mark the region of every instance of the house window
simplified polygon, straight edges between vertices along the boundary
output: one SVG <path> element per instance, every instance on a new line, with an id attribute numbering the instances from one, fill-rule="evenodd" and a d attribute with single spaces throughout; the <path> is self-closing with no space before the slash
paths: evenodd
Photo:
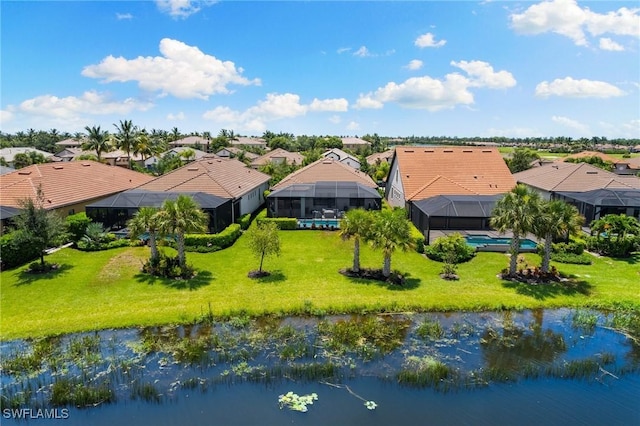
<path id="1" fill-rule="evenodd" d="M 71 209 L 68 211 L 68 215 L 74 215 L 75 213 L 75 209 Z"/>

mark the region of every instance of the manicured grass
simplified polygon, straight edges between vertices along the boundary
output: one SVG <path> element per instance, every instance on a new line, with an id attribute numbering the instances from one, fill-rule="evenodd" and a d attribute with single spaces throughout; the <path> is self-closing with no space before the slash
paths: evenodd
<path id="1" fill-rule="evenodd" d="M 509 260 L 503 253 L 480 253 L 475 259 L 459 266 L 460 281 L 451 282 L 439 279 L 441 265 L 415 252 L 393 254 L 392 268 L 407 274 L 407 284 L 403 287 L 351 279 L 338 273 L 338 269 L 351 267 L 353 242 L 342 241 L 336 232 L 312 231 L 282 231 L 281 235 L 282 253 L 280 257 L 265 260 L 265 269 L 273 272 L 270 277 L 254 280 L 247 277 L 247 272 L 258 267 L 258 260 L 252 256 L 244 236 L 232 247 L 219 252 L 206 254 L 188 253 L 187 259 L 200 273 L 190 281 L 174 281 L 149 277 L 139 272 L 141 264 L 148 255 L 148 247 L 126 248 L 88 253 L 65 248 L 46 258 L 61 265 L 60 270 L 44 275 L 25 274 L 25 266 L 1 273 L 0 314 L 0 338 L 4 340 L 106 328 L 189 322 L 208 315 L 210 308 L 213 316 L 232 316 L 244 312 L 250 315 L 380 311 L 521 309 L 544 307 L 613 307 L 622 305 L 640 309 L 640 255 L 630 260 L 612 260 L 608 258 L 595 258 L 592 266 L 555 264 L 561 272 L 577 275 L 577 283 L 533 286 L 503 281 L 496 276 Z M 361 263 L 363 267 L 378 268 L 382 267 L 382 254 L 363 246 Z M 526 255 L 529 263 L 539 264 L 538 255 Z"/>

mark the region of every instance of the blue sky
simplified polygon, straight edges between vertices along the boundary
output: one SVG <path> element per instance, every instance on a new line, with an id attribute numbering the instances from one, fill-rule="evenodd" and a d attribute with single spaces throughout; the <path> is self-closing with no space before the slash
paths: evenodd
<path id="1" fill-rule="evenodd" d="M 242 135 L 261 135 L 265 130 L 312 135 L 360 135 L 376 133 L 386 136 L 483 136 L 530 137 L 547 136 L 640 138 L 640 7 L 637 2 L 556 0 L 539 2 L 499 1 L 318 2 L 314 1 L 200 1 L 178 0 L 146 1 L 1 1 L 1 81 L 0 130 L 12 133 L 29 129 L 77 132 L 94 125 L 113 131 L 113 123 L 129 118 L 140 127 L 170 130 L 175 126 L 183 133 L 231 129 Z"/>

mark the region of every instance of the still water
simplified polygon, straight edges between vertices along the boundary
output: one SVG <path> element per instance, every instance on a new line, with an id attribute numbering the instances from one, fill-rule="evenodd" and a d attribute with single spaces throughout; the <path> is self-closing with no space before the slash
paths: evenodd
<path id="1" fill-rule="evenodd" d="M 640 346 L 604 312 L 560 310 L 512 312 L 431 314 L 267 319 L 256 321 L 237 317 L 228 322 L 186 326 L 104 331 L 63 337 L 44 342 L 2 342 L 2 425 L 27 424 L 102 425 L 394 425 L 398 424 L 443 425 L 640 425 Z M 65 410 L 66 418 L 18 420 L 7 414 L 9 408 L 26 409 Z M 300 396 L 314 394 L 318 397 L 301 412 L 279 403 L 279 396 L 292 392 Z M 366 402 L 375 402 L 375 409 L 367 409 Z M 44 354 L 39 364 L 34 354 Z"/>

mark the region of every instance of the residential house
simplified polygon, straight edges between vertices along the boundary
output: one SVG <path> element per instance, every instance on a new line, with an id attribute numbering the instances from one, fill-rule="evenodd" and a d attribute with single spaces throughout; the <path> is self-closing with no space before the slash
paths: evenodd
<path id="1" fill-rule="evenodd" d="M 255 212 L 264 202 L 264 193 L 269 187 L 270 176 L 250 168 L 238 160 L 215 157 L 204 157 L 156 178 L 149 182 L 139 186 L 139 190 L 190 193 L 200 192 L 231 200 L 232 204 L 231 218 L 233 222 L 242 215 Z"/>
<path id="2" fill-rule="evenodd" d="M 194 148 L 202 151 L 209 152 L 210 140 L 199 136 L 189 136 L 179 139 L 178 139 L 169 143 L 169 147 L 173 148 L 182 147 Z"/>
<path id="3" fill-rule="evenodd" d="M 595 157 L 600 159 L 605 162 L 612 163 L 612 164 L 619 160 L 617 158 L 613 157 L 601 152 L 597 151 L 583 151 L 576 153 L 563 157 L 557 159 L 556 161 L 562 162 L 566 162 L 566 161 L 571 159 L 578 160 L 586 158 L 591 158 Z"/>
<path id="4" fill-rule="evenodd" d="M 370 165 L 376 165 L 382 162 L 390 163 L 393 156 L 395 152 L 395 149 L 390 149 L 383 152 L 375 153 L 370 155 L 366 157 L 367 163 Z"/>
<path id="5" fill-rule="evenodd" d="M 363 151 L 371 147 L 371 143 L 365 140 L 355 137 L 344 137 L 341 138 L 343 145 L 343 149 L 347 149 L 351 150 L 355 152 Z"/>
<path id="6" fill-rule="evenodd" d="M 514 174 L 514 178 L 520 183 L 525 184 L 537 192 L 545 199 L 562 199 L 576 206 L 581 214 L 587 219 L 587 223 L 603 215 L 611 213 L 622 214 L 638 217 L 640 207 L 637 203 L 636 190 L 640 190 L 640 178 L 632 176 L 625 176 L 606 171 L 586 163 L 570 163 L 560 162 Z"/>
<path id="7" fill-rule="evenodd" d="M 229 141 L 232 146 L 241 148 L 243 147 L 248 148 L 252 148 L 267 149 L 267 143 L 264 139 L 256 137 L 243 137 L 241 136 Z"/>
<path id="8" fill-rule="evenodd" d="M 86 138 L 77 139 L 73 138 L 69 138 L 55 143 L 56 146 L 61 150 L 68 148 L 81 148 L 82 145 L 86 142 Z"/>
<path id="9" fill-rule="evenodd" d="M 16 170 L 12 167 L 8 166 L 0 165 L 0 175 L 6 174 L 12 172 Z"/>
<path id="10" fill-rule="evenodd" d="M 0 148 L 0 157 L 4 158 L 4 159 L 9 166 L 13 167 L 14 162 L 14 158 L 16 154 L 27 154 L 33 152 L 43 155 L 46 159 L 50 159 L 53 155 L 52 153 L 44 151 L 31 147 L 10 147 L 6 148 Z"/>
<path id="11" fill-rule="evenodd" d="M 431 230 L 462 229 L 488 229 L 492 209 L 498 199 L 513 188 L 516 183 L 501 155 L 497 149 L 482 147 L 438 147 L 408 146 L 397 147 L 391 165 L 386 187 L 386 198 L 391 206 L 406 208 L 413 223 L 429 239 Z"/>
<path id="12" fill-rule="evenodd" d="M 300 169 L 286 177 L 273 187 L 271 192 L 267 198 L 268 214 L 272 217 L 316 218 L 324 216 L 341 217 L 344 212 L 354 208 L 374 209 L 379 210 L 381 206 L 381 197 L 377 190 L 377 185 L 368 175 L 345 164 L 329 158 L 323 158 Z"/>
<path id="13" fill-rule="evenodd" d="M 84 212 L 86 205 L 120 192 L 133 188 L 150 181 L 153 177 L 145 174 L 119 167 L 115 167 L 88 160 L 63 163 L 49 163 L 32 165 L 0 176 L 0 207 L 21 208 L 20 202 L 26 198 L 35 199 L 38 187 L 42 189 L 46 208 L 50 210 L 55 210 L 64 216 L 77 213 Z"/>
<path id="14" fill-rule="evenodd" d="M 129 163 L 135 163 L 142 168 L 144 165 L 144 159 L 142 155 L 138 154 L 132 152 L 128 153 L 125 150 L 117 149 L 112 151 L 101 153 L 101 159 L 106 163 L 113 166 L 118 166 L 126 168 L 129 168 Z"/>
<path id="15" fill-rule="evenodd" d="M 281 148 L 277 148 L 265 154 L 254 159 L 251 163 L 251 167 L 257 169 L 261 166 L 268 164 L 268 163 L 279 164 L 285 163 L 291 165 L 301 166 L 304 160 L 304 156 L 297 152 L 290 152 L 285 150 Z"/>
<path id="16" fill-rule="evenodd" d="M 340 149 L 336 148 L 332 148 L 321 155 L 325 158 L 328 158 L 347 165 L 357 170 L 360 170 L 360 160 L 356 157 Z"/>
<path id="17" fill-rule="evenodd" d="M 614 173 L 621 175 L 631 175 L 640 176 L 640 156 L 638 157 L 628 158 L 624 158 L 617 160 L 614 164 Z"/>
<path id="18" fill-rule="evenodd" d="M 226 147 L 219 150 L 216 154 L 217 156 L 225 158 L 234 158 L 239 156 L 242 154 L 246 158 L 252 161 L 258 158 L 260 155 L 245 150 L 240 148 L 231 146 L 232 147 Z"/>
<path id="19" fill-rule="evenodd" d="M 185 162 L 196 160 L 209 156 L 214 156 L 198 149 L 187 147 L 176 147 L 168 150 L 158 155 L 150 157 L 144 160 L 144 167 L 148 169 L 152 169 L 160 160 L 162 158 L 168 155 L 171 155 L 179 157 Z M 192 155 L 189 156 L 183 155 L 185 152 Z"/>

